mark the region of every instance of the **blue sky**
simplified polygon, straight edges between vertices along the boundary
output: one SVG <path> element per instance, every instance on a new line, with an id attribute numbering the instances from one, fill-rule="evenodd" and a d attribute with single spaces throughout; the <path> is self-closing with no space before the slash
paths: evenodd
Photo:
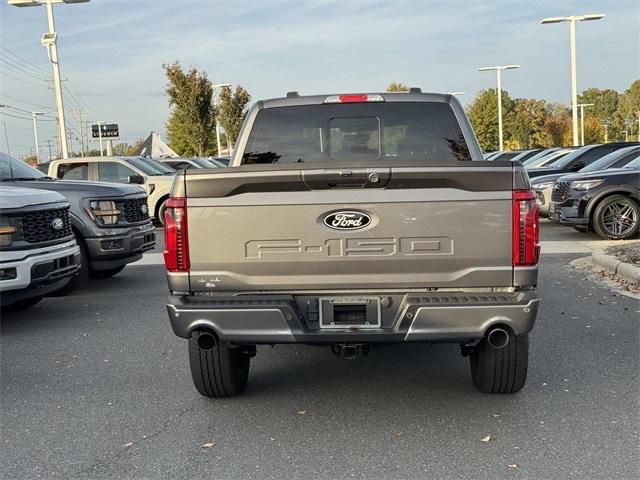
<path id="1" fill-rule="evenodd" d="M 603 21 L 578 23 L 578 90 L 592 86 L 623 90 L 640 75 L 640 7 L 636 0 L 594 1 L 511 0 L 385 1 L 261 1 L 257 2 L 192 0 L 93 0 L 89 3 L 55 7 L 62 71 L 75 98 L 66 98 L 67 111 L 75 107 L 75 102 L 89 105 L 89 119 L 119 123 L 122 139 L 131 142 L 154 130 L 162 133 L 169 113 L 161 64 L 175 61 L 207 71 L 212 81 L 244 85 L 254 100 L 282 95 L 292 89 L 303 94 L 384 90 L 392 80 L 432 91 L 466 91 L 463 102 L 470 102 L 477 91 L 495 85 L 495 75 L 476 71 L 478 66 L 517 63 L 523 68 L 503 74 L 503 85 L 513 97 L 533 97 L 566 103 L 570 101 L 568 24 L 539 25 L 542 17 L 590 13 L 607 13 Z M 47 26 L 45 8 L 12 8 L 3 0 L 0 6 L 0 45 L 34 65 L 27 71 L 51 71 L 45 49 L 38 43 Z M 37 75 L 23 76 L 5 62 L 0 64 L 0 103 L 30 111 L 41 106 L 53 109 L 53 93 Z M 24 154 L 34 145 L 30 121 L 7 116 L 8 112 L 23 114 L 4 108 L 0 120 L 5 121 L 13 156 Z M 40 144 L 55 134 L 54 122 L 40 122 Z M 15 60 L 5 49 L 0 49 L 0 58 Z M 0 149 L 6 150 L 4 132 L 0 130 Z"/>

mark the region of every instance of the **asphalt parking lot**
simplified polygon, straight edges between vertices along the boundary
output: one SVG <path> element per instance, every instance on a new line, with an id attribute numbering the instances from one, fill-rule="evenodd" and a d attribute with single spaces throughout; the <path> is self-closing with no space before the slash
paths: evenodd
<path id="1" fill-rule="evenodd" d="M 213 401 L 200 396 L 191 384 L 185 341 L 172 335 L 164 306 L 167 291 L 162 266 L 151 261 L 126 268 L 118 277 L 97 282 L 70 297 L 46 299 L 27 312 L 3 314 L 1 361 L 1 478 L 453 478 L 486 479 L 507 478 L 636 478 L 639 470 L 639 302 L 566 265 L 580 255 L 580 244 L 589 249 L 598 238 L 545 222 L 541 236 L 549 247 L 542 257 L 539 291 L 543 304 L 532 336 L 528 382 L 521 393 L 509 396 L 482 395 L 472 387 L 468 364 L 455 345 L 404 345 L 376 348 L 369 356 L 349 362 L 333 356 L 327 348 L 298 346 L 260 347 L 252 365 L 247 393 L 234 399 Z"/>

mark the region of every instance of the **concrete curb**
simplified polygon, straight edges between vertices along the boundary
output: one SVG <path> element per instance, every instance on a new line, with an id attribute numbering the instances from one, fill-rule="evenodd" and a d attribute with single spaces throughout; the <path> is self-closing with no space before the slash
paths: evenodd
<path id="1" fill-rule="evenodd" d="M 597 265 L 605 269 L 624 280 L 640 286 L 640 267 L 628 263 L 622 262 L 615 258 L 615 257 L 599 253 L 592 253 L 592 262 Z"/>

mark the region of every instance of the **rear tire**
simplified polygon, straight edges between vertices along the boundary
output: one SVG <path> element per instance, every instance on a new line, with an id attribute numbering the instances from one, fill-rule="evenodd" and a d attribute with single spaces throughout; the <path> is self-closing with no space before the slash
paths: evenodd
<path id="1" fill-rule="evenodd" d="M 524 385 L 526 380 L 528 363 L 528 334 L 516 335 L 510 331 L 508 344 L 502 348 L 497 349 L 489 345 L 485 338 L 473 349 L 470 355 L 470 363 L 473 382 L 477 389 L 485 393 L 517 393 Z"/>
<path id="2" fill-rule="evenodd" d="M 247 382 L 250 363 L 250 356 L 239 348 L 233 348 L 228 344 L 217 341 L 211 350 L 205 350 L 200 348 L 197 340 L 200 332 L 194 332 L 189 340 L 189 360 L 193 383 L 200 394 L 212 398 L 220 398 L 236 396 L 245 390 Z"/>
<path id="3" fill-rule="evenodd" d="M 103 279 L 110 278 L 121 272 L 125 268 L 126 264 L 118 267 L 106 270 L 90 270 L 89 275 L 91 278 L 98 279 Z"/>
<path id="4" fill-rule="evenodd" d="M 636 238 L 640 227 L 640 206 L 631 198 L 624 195 L 613 195 L 606 198 L 599 203 L 595 209 L 592 220 L 593 227 L 596 233 L 601 237 L 605 239 L 622 240 Z"/>

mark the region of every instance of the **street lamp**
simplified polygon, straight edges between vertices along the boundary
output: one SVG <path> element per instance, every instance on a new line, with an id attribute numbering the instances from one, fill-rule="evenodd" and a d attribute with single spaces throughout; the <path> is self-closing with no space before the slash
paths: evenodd
<path id="1" fill-rule="evenodd" d="M 570 42 L 571 64 L 571 77 L 572 99 L 572 116 L 573 138 L 573 145 L 578 145 L 577 95 L 577 84 L 576 61 L 576 52 L 575 25 L 576 21 L 589 21 L 598 20 L 606 16 L 604 14 L 585 14 L 587 15 L 576 16 L 554 17 L 546 18 L 541 21 L 541 24 L 547 24 L 569 22 L 570 26 Z"/>
<path id="2" fill-rule="evenodd" d="M 604 123 L 602 125 L 604 128 L 604 142 L 605 144 L 608 143 L 608 124 Z"/>
<path id="3" fill-rule="evenodd" d="M 32 113 L 32 117 L 34 133 L 35 148 L 36 156 L 36 164 L 40 164 L 39 148 L 39 144 L 37 130 L 37 116 L 43 115 L 43 112 L 30 112 Z"/>
<path id="4" fill-rule="evenodd" d="M 220 157 L 221 153 L 221 143 L 220 138 L 219 119 L 219 115 L 217 115 L 215 121 L 216 119 L 216 130 L 217 148 L 218 154 Z M 215 92 L 216 88 L 231 87 L 231 84 L 227 83 L 223 84 L 212 84 L 214 105 L 215 103 Z"/>
<path id="5" fill-rule="evenodd" d="M 497 86 L 498 108 L 498 117 L 499 139 L 499 151 L 503 151 L 503 140 L 502 109 L 501 86 L 501 70 L 515 69 L 520 68 L 520 65 L 496 65 L 498 66 L 486 67 L 482 67 L 477 70 L 480 71 L 489 71 L 496 70 Z"/>
<path id="6" fill-rule="evenodd" d="M 591 103 L 582 103 L 577 105 L 580 109 L 581 132 L 581 146 L 585 145 L 584 124 L 584 108 L 587 107 L 595 105 Z"/>
<path id="7" fill-rule="evenodd" d="M 6 122 L 2 121 L 4 129 L 6 144 L 7 151 L 7 155 L 11 156 L 10 149 L 9 141 L 7 132 L 6 123 Z M 8 105 L 0 104 L 0 108 L 8 108 Z"/>
<path id="8" fill-rule="evenodd" d="M 59 128 L 60 139 L 63 158 L 68 158 L 68 154 L 66 130 L 60 73 L 60 69 L 57 46 L 57 36 L 55 29 L 53 10 L 53 3 L 63 3 L 67 4 L 76 3 L 86 3 L 91 0 L 8 0 L 8 4 L 18 7 L 34 7 L 46 5 L 47 11 L 49 32 L 42 34 L 41 43 L 47 49 L 49 58 L 53 66 L 54 86 Z"/>

